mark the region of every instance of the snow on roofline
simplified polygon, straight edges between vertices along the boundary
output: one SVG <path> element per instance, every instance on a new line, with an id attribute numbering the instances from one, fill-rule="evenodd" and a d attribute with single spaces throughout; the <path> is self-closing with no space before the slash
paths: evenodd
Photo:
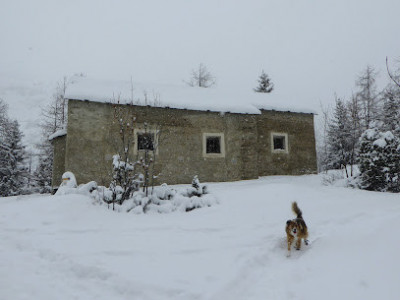
<path id="1" fill-rule="evenodd" d="M 257 93 L 251 90 L 229 90 L 217 88 L 212 88 L 190 87 L 186 85 L 173 85 L 150 83 L 144 83 L 125 81 L 109 81 L 95 80 L 83 78 L 68 87 L 65 96 L 68 99 L 108 103 L 117 101 L 122 104 L 147 105 L 158 107 L 167 107 L 172 108 L 204 111 L 225 112 L 245 114 L 260 114 L 262 110 L 288 111 L 298 113 L 304 113 L 317 114 L 314 110 L 302 107 L 295 102 L 291 101 L 281 101 L 286 97 L 276 94 L 275 90 L 271 94 Z"/>
<path id="2" fill-rule="evenodd" d="M 59 137 L 63 136 L 67 134 L 67 130 L 65 129 L 61 129 L 57 131 L 48 137 L 48 140 L 51 141 L 56 138 Z"/>

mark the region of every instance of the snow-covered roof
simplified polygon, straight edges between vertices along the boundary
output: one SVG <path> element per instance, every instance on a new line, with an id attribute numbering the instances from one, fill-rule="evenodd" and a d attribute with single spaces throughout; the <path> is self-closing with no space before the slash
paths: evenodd
<path id="1" fill-rule="evenodd" d="M 97 102 L 114 102 L 118 101 L 123 104 L 130 103 L 138 105 L 149 105 L 159 107 L 166 107 L 182 109 L 249 114 L 260 114 L 262 109 L 267 110 L 286 111 L 302 113 L 316 113 L 314 110 L 304 107 L 294 99 L 289 99 L 275 91 L 268 94 L 255 92 L 251 89 L 224 89 L 216 87 L 206 88 L 188 86 L 184 83 L 178 85 L 151 83 L 142 83 L 134 81 L 115 81 L 95 80 L 87 78 L 83 78 L 68 87 L 65 98 L 69 99 L 80 100 L 87 100 Z"/>
<path id="2" fill-rule="evenodd" d="M 49 142 L 50 141 L 58 137 L 63 136 L 67 134 L 67 130 L 65 129 L 61 129 L 57 131 L 48 137 Z"/>

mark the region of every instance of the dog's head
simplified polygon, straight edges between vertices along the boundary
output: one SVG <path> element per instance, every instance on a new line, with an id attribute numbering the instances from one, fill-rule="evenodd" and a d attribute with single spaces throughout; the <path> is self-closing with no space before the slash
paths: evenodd
<path id="1" fill-rule="evenodd" d="M 300 228 L 299 227 L 297 223 L 291 220 L 288 220 L 286 223 L 286 231 L 287 233 L 292 235 L 293 236 L 297 236 L 298 233 Z"/>

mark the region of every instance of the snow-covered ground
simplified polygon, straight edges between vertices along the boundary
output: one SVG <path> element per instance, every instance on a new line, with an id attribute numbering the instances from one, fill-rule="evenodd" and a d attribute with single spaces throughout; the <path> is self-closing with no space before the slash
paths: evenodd
<path id="1" fill-rule="evenodd" d="M 210 191 L 218 197 L 220 204 L 186 213 L 136 215 L 116 212 L 91 204 L 91 200 L 82 195 L 13 197 L 0 199 L 0 299 L 152 299 L 205 299 L 209 300 L 278 299 L 336 299 L 400 299 L 400 238 L 398 232 L 400 220 L 400 198 L 397 194 L 378 193 L 321 185 L 321 176 L 314 175 L 297 177 L 268 177 L 250 181 L 210 184 Z M 309 228 L 311 243 L 287 258 L 284 227 L 287 219 L 294 217 L 290 207 L 292 201 L 297 201 Z"/>

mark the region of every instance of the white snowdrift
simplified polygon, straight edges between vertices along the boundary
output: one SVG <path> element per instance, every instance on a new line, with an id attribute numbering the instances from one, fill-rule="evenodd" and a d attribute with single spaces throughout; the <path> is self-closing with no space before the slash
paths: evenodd
<path id="1" fill-rule="evenodd" d="M 400 243 L 395 231 L 400 217 L 400 195 L 365 191 L 322 185 L 320 176 L 271 177 L 250 181 L 210 184 L 210 188 L 221 201 L 220 205 L 187 213 L 134 215 L 115 213 L 93 204 L 91 199 L 82 195 L 10 197 L 0 199 L 0 299 L 109 299 L 170 299 L 179 300 L 196 299 L 203 300 L 302 299 L 306 300 L 375 299 L 396 300 L 400 293 L 399 276 L 400 262 L 398 258 Z M 292 201 L 297 201 L 309 228 L 311 245 L 293 253 L 291 258 L 286 258 L 285 221 L 294 217 L 289 207 Z"/>

